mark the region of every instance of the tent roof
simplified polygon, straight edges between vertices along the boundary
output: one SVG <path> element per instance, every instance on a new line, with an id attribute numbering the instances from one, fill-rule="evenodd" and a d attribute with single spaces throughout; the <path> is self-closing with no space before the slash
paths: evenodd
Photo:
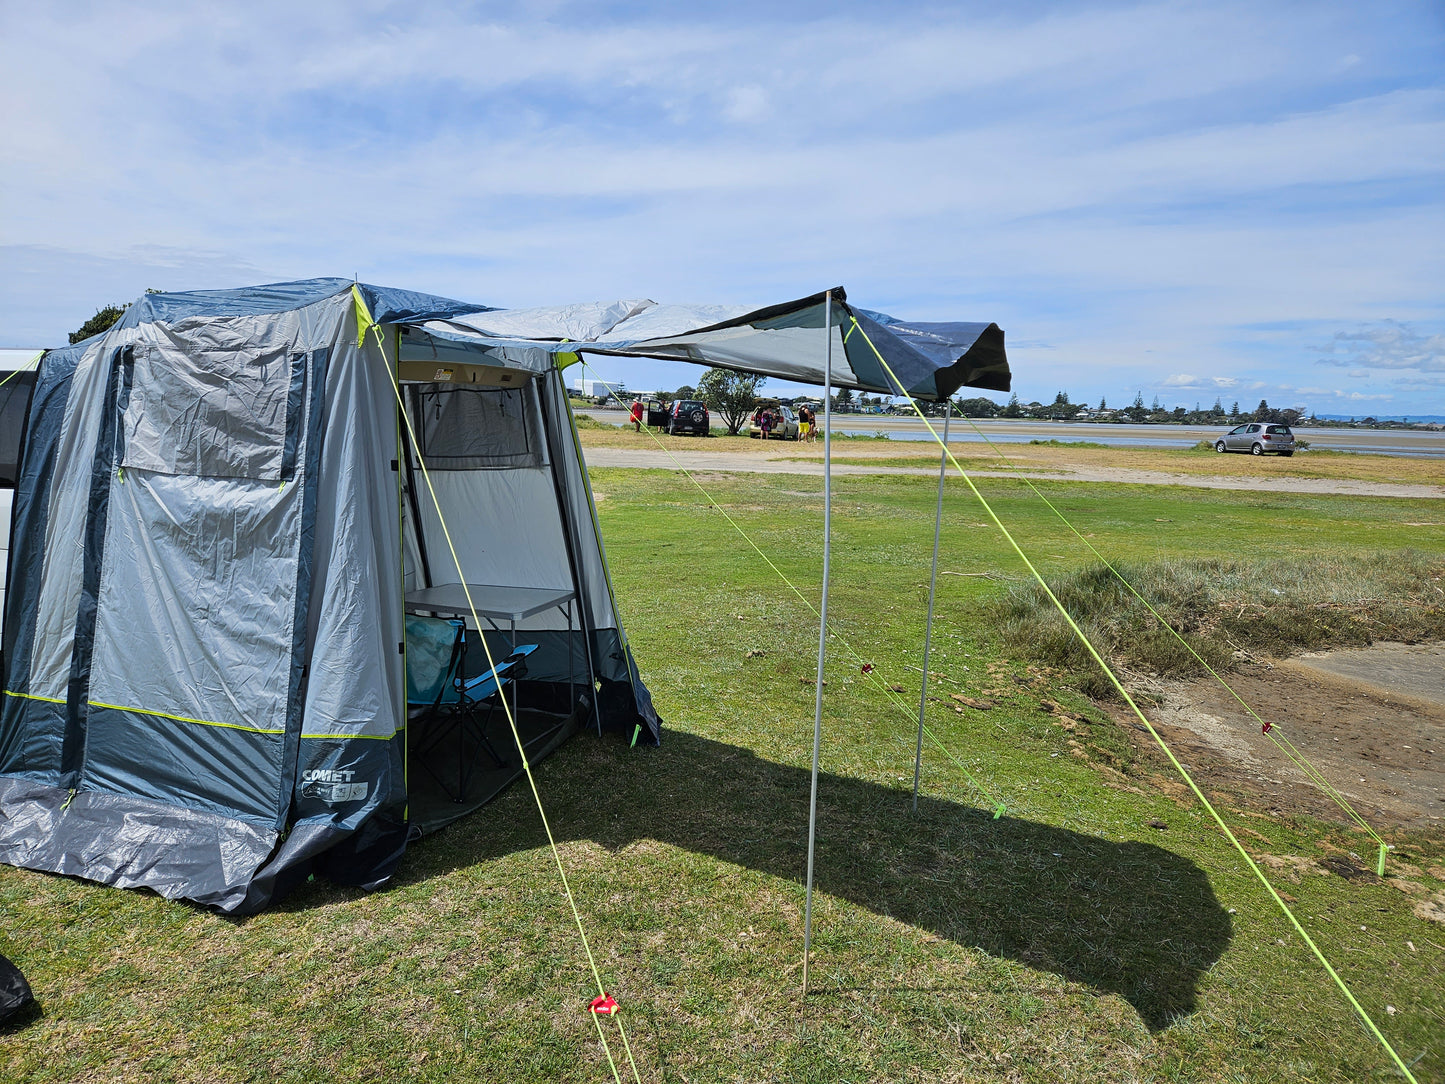
<path id="1" fill-rule="evenodd" d="M 229 290 L 146 294 L 127 310 L 120 326 L 205 316 L 222 317 L 281 312 L 318 302 L 357 287 L 376 323 L 402 325 L 407 333 L 403 350 L 417 358 L 483 352 L 491 363 L 540 372 L 583 353 L 685 361 L 820 385 L 824 382 L 824 354 L 818 333 L 824 325 L 825 293 L 764 307 L 668 304 L 636 299 L 523 309 L 496 309 L 442 297 L 327 277 Z M 965 386 L 1008 392 L 1011 381 L 1002 332 L 995 323 L 914 323 L 851 305 L 840 287 L 833 294 L 833 384 L 893 395 L 902 390 L 921 400 L 943 399 Z M 879 360 L 880 354 L 897 377 L 896 383 Z"/>
<path id="2" fill-rule="evenodd" d="M 462 313 L 486 312 L 474 303 L 462 302 L 433 295 L 360 283 L 340 278 L 315 278 L 227 290 L 147 293 L 127 309 L 119 326 L 130 327 L 153 321 L 172 322 L 190 317 L 221 317 L 259 315 L 283 312 L 313 304 L 351 290 L 354 284 L 360 290 L 374 319 L 381 324 L 450 317 Z"/>

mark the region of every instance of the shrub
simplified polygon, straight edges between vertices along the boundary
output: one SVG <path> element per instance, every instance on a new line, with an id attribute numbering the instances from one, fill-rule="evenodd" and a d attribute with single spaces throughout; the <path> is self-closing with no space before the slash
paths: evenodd
<path id="1" fill-rule="evenodd" d="M 1413 641 L 1445 637 L 1445 560 L 1413 551 L 1359 557 L 1179 559 L 1115 566 L 1168 624 L 1215 670 L 1231 669 L 1251 650 L 1278 653 L 1341 646 L 1364 646 L 1378 639 Z M 1107 661 L 1165 676 L 1188 677 L 1204 673 L 1203 667 L 1106 566 L 1095 565 L 1067 575 L 1049 586 Z M 1112 689 L 1082 644 L 1037 584 L 1018 585 L 994 605 L 1003 638 L 1042 662 L 1084 671 L 1086 691 L 1096 694 Z"/>

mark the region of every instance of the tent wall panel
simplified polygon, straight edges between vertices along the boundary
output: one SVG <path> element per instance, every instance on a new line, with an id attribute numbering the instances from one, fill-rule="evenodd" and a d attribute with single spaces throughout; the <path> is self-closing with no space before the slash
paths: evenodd
<path id="1" fill-rule="evenodd" d="M 80 785 L 87 790 L 139 797 L 170 805 L 213 813 L 274 829 L 281 818 L 276 783 L 283 757 L 283 734 L 263 734 L 166 718 L 161 716 L 102 707 L 93 702 L 87 714 L 87 753 Z"/>
<path id="2" fill-rule="evenodd" d="M 50 526 L 51 493 L 57 453 L 67 415 L 72 376 L 85 348 L 72 347 L 46 355 L 45 364 L 37 373 L 23 460 L 15 491 L 11 525 L 11 546 L 3 646 L 5 694 L 0 700 L 0 773 L 15 774 L 58 786 L 65 721 L 64 705 L 31 698 L 31 662 Z"/>
<path id="3" fill-rule="evenodd" d="M 323 423 L 325 439 L 320 453 L 315 518 L 315 560 L 312 583 L 302 737 L 345 736 L 389 738 L 405 724 L 405 667 L 398 646 L 404 638 L 397 481 L 391 465 L 397 457 L 396 409 L 385 360 L 371 343 L 361 350 L 345 341 L 338 343 L 331 365 Z"/>
<path id="4" fill-rule="evenodd" d="M 0 718 L 0 775 L 16 775 L 55 787 L 61 786 L 62 751 L 67 725 L 67 714 L 64 702 L 48 701 L 8 692 L 3 706 L 4 714 Z"/>
<path id="5" fill-rule="evenodd" d="M 71 378 L 67 407 L 55 455 L 55 470 L 48 492 L 36 498 L 48 501 L 46 543 L 43 550 L 35 609 L 33 649 L 29 664 L 27 691 L 36 695 L 65 698 L 70 680 L 86 552 L 82 542 L 90 515 L 91 484 L 104 420 L 114 411 L 114 399 L 107 399 L 108 380 L 121 351 L 136 337 L 133 331 L 115 332 L 85 350 Z"/>
<path id="6" fill-rule="evenodd" d="M 236 479 L 171 476 L 132 470 L 112 481 L 104 566 L 100 586 L 90 697 L 99 702 L 280 734 L 285 731 L 293 650 L 303 487 Z M 137 666 L 136 659 L 168 659 L 168 665 Z"/>
<path id="7" fill-rule="evenodd" d="M 573 586 L 562 522 L 549 469 L 522 469 L 431 472 L 430 479 L 437 501 L 420 478 L 421 534 L 425 542 L 435 585 L 462 582 L 566 589 Z M 438 506 L 462 567 L 460 577 L 438 515 Z"/>

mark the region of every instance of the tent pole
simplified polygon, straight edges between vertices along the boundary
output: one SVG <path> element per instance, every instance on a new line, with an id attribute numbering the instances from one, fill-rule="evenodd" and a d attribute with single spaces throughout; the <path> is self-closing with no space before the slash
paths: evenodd
<path id="1" fill-rule="evenodd" d="M 921 762 L 931 649 L 931 635 L 933 626 L 941 524 L 946 473 L 948 462 L 947 445 L 952 402 L 951 398 L 946 400 L 943 434 L 944 450 L 941 454 L 931 572 L 923 658 L 923 665 L 912 799 L 912 813 L 917 814 L 921 769 Z"/>
<path id="2" fill-rule="evenodd" d="M 826 648 L 831 526 L 831 414 L 832 298 L 829 290 L 825 297 L 824 493 L 824 525 L 822 587 L 820 613 L 820 629 L 815 688 L 815 714 L 812 759 L 807 854 L 805 909 L 805 941 L 802 971 L 802 994 L 807 997 L 810 951 L 816 817 L 825 653 Z"/>

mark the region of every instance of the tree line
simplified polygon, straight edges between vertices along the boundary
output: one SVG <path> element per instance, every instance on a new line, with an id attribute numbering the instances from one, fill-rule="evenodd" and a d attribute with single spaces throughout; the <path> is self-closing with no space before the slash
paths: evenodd
<path id="1" fill-rule="evenodd" d="M 1149 423 L 1234 424 L 1245 422 L 1260 422 L 1294 425 L 1307 417 L 1303 408 L 1274 408 L 1263 397 L 1253 410 L 1242 410 L 1237 400 L 1226 409 L 1221 397 L 1210 407 L 1203 407 L 1197 402 L 1193 410 L 1184 406 L 1164 407 L 1157 395 L 1147 406 L 1140 391 L 1128 406 L 1110 409 L 1106 397 L 1101 397 L 1098 407 L 1073 402 L 1066 391 L 1060 390 L 1049 405 L 1038 402 L 1023 403 L 1015 393 L 1004 406 L 987 397 L 959 398 L 954 401 L 954 411 L 967 417 L 982 418 L 1029 418 L 1049 420 L 1075 420 L 1082 417 L 1098 421 Z"/>

